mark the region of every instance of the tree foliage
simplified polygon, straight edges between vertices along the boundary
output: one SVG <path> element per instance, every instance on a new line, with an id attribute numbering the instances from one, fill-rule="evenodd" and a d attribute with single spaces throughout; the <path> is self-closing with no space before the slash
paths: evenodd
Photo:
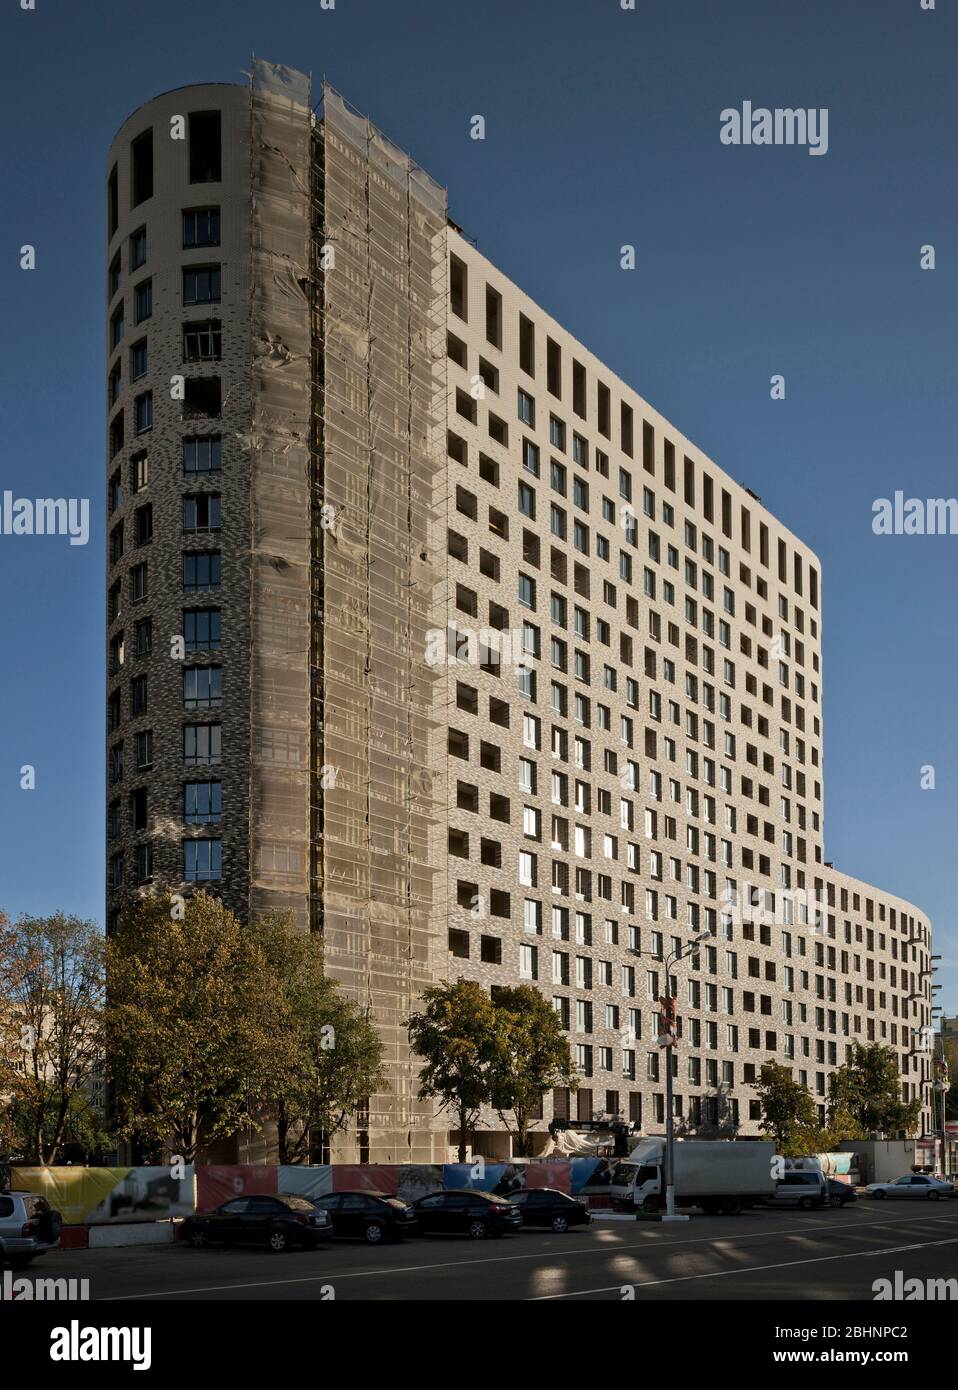
<path id="1" fill-rule="evenodd" d="M 760 1125 L 762 1132 L 774 1138 L 778 1153 L 787 1157 L 794 1157 L 818 1150 L 819 1129 L 817 1112 L 814 1100 L 807 1088 L 793 1079 L 789 1068 L 776 1063 L 765 1063 L 761 1068 L 759 1081 L 755 1089 L 761 1108 L 762 1116 Z"/>
<path id="2" fill-rule="evenodd" d="M 384 1048 L 379 1034 L 361 1007 L 344 996 L 336 982 L 323 975 L 322 941 L 318 936 L 294 934 L 285 918 L 261 919 L 250 928 L 276 978 L 283 1007 L 277 1019 L 277 1044 L 282 1056 L 271 1086 L 270 1112 L 276 1123 L 280 1164 L 294 1164 L 309 1160 L 312 1134 L 318 1131 L 328 1135 L 343 1129 L 371 1095 L 387 1087 L 383 1061 Z"/>
<path id="3" fill-rule="evenodd" d="M 419 1099 L 438 1099 L 440 1110 L 449 1109 L 456 1115 L 459 1133 L 458 1157 L 460 1162 L 466 1161 L 469 1138 L 477 1124 L 482 1106 L 489 1098 L 490 1069 L 496 1048 L 496 1018 L 489 996 L 478 983 L 460 980 L 428 987 L 422 995 L 424 1007 L 406 1020 L 411 1045 L 423 1060 L 420 1076 Z"/>
<path id="4" fill-rule="evenodd" d="M 514 1147 L 517 1156 L 530 1157 L 530 1122 L 540 1113 L 544 1093 L 556 1087 L 577 1087 L 577 1078 L 568 1043 L 558 1015 L 539 990 L 530 985 L 497 989 L 493 1005 L 496 1034 L 496 1043 L 489 1071 L 489 1100 L 515 1142 Z"/>
<path id="5" fill-rule="evenodd" d="M 54 1164 L 67 1143 L 80 1143 L 83 1148 L 95 1147 L 102 1136 L 90 1089 L 101 1057 L 104 989 L 104 942 L 97 924 L 59 913 L 46 917 L 21 916 L 14 924 L 0 914 L 0 1096 L 4 1097 L 3 1137 L 11 1151 L 33 1163 Z"/>
<path id="6" fill-rule="evenodd" d="M 528 1156 L 531 1123 L 546 1091 L 556 1086 L 577 1086 L 577 1077 L 558 1017 L 539 991 L 528 985 L 497 989 L 494 1002 L 478 983 L 461 980 L 428 988 L 423 995 L 424 1008 L 406 1020 L 412 1046 L 424 1061 L 420 1073 L 420 1099 L 433 1098 L 456 1114 L 459 1132 L 458 1161 L 466 1162 L 469 1140 L 477 1125 L 483 1105 L 492 1105 L 513 1137 L 519 1156 Z"/>
<path id="7" fill-rule="evenodd" d="M 169 898 L 141 899 L 129 905 L 107 947 L 109 998 L 107 1010 L 107 1055 L 118 1133 L 159 1153 L 167 1146 L 191 1163 L 203 1146 L 259 1124 L 257 1110 L 268 1096 L 285 1059 L 280 1030 L 286 1023 L 286 1007 L 262 946 L 221 903 L 203 892 L 190 897 L 181 916 L 172 911 Z"/>
<path id="8" fill-rule="evenodd" d="M 854 1042 L 850 1059 L 832 1074 L 829 1081 L 830 1113 L 834 1124 L 834 1117 L 844 1113 L 860 1130 L 858 1137 L 876 1132 L 912 1134 L 918 1122 L 921 1104 L 918 1099 L 908 1103 L 902 1101 L 897 1059 L 893 1050 L 880 1044 L 862 1045 Z"/>

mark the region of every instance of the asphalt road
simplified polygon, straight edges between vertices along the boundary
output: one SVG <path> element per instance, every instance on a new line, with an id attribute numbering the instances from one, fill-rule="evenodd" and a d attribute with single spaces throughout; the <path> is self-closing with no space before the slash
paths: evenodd
<path id="1" fill-rule="evenodd" d="M 696 1217 L 679 1224 L 597 1218 L 592 1226 L 562 1235 L 528 1232 L 478 1243 L 459 1237 L 416 1238 L 372 1250 L 359 1241 L 335 1241 L 312 1252 L 276 1254 L 260 1249 L 196 1250 L 181 1246 L 50 1252 L 28 1269 L 29 1277 L 88 1278 L 91 1300 L 140 1301 L 270 1300 L 505 1301 L 650 1300 L 873 1300 L 873 1282 L 880 1278 L 958 1279 L 958 1202 L 915 1204 L 861 1201 L 841 1210 L 813 1212 L 763 1209 L 734 1217 Z"/>

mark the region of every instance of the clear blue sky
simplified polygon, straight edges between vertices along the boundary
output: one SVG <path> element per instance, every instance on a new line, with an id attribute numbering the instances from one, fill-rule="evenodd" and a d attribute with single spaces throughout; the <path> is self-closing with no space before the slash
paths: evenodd
<path id="1" fill-rule="evenodd" d="M 0 99 L 4 137 L 1 491 L 92 498 L 93 536 L 85 549 L 58 539 L 0 537 L 0 904 L 12 913 L 63 908 L 103 920 L 104 492 L 104 155 L 117 127 L 145 99 L 183 83 L 242 80 L 251 52 L 325 76 L 449 188 L 451 213 L 489 257 L 819 552 L 823 566 L 827 856 L 846 871 L 919 903 L 933 918 L 949 1012 L 958 1008 L 958 933 L 954 927 L 958 538 L 873 537 L 870 503 L 897 490 L 924 497 L 956 494 L 956 125 L 953 95 L 958 16 L 949 0 L 927 13 L 917 0 L 638 0 L 634 14 L 610 0 L 340 0 L 328 11 L 315 0 L 38 0 L 35 13 L 4 0 L 0 34 L 7 64 Z M 719 142 L 719 112 L 749 99 L 756 106 L 828 107 L 830 150 L 823 158 L 799 148 L 727 148 Z M 38 270 L 19 270 L 18 247 L 37 245 Z M 637 272 L 617 268 L 622 243 L 636 244 Z M 769 400 L 769 376 L 785 373 L 787 400 Z M 19 790 L 19 767 L 37 765 L 37 790 Z M 935 244 L 938 269 L 919 270 L 919 247 Z M 468 139 L 469 117 L 486 116 L 486 141 Z M 920 765 L 935 765 L 937 789 L 919 790 Z"/>

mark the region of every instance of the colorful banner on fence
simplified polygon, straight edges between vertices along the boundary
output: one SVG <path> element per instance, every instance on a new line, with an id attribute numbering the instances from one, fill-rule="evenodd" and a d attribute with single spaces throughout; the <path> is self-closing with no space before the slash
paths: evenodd
<path id="1" fill-rule="evenodd" d="M 72 1166 L 51 1168 L 17 1168 L 13 1171 L 17 1188 L 43 1195 L 61 1215 L 66 1225 L 97 1225 L 157 1221 L 190 1215 L 194 1209 L 194 1168 L 188 1167 L 172 1170 L 168 1167 L 85 1168 Z"/>

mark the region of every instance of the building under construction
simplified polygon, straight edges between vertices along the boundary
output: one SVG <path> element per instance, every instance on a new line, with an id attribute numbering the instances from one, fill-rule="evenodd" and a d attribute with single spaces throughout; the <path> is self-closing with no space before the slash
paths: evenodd
<path id="1" fill-rule="evenodd" d="M 905 1098 L 927 1097 L 930 927 L 915 907 L 837 874 L 823 859 L 819 563 L 811 551 L 506 278 L 448 221 L 445 190 L 327 85 L 315 93 L 304 75 L 257 59 L 248 85 L 182 87 L 146 103 L 120 129 L 108 159 L 108 898 L 111 915 L 130 891 L 213 889 L 241 916 L 288 910 L 300 930 L 322 933 L 328 972 L 369 1009 L 386 1045 L 390 1081 L 334 1155 L 383 1162 L 445 1161 L 449 1122 L 416 1098 L 418 1075 L 403 1023 L 429 982 L 465 976 L 488 985 L 538 982 L 568 1027 L 582 1084 L 547 1098 L 540 1123 L 614 1118 L 648 1128 L 664 1118 L 654 1019 L 664 962 L 677 941 L 712 932 L 681 981 L 677 1111 L 689 1133 L 756 1132 L 753 1084 L 763 1060 L 786 1061 L 825 1106 L 827 1078 L 853 1041 L 884 1041 L 899 1054 Z M 507 1153 L 503 1127 L 488 1115 L 484 1152 Z M 170 633 L 184 636 L 183 660 L 170 660 Z"/>

